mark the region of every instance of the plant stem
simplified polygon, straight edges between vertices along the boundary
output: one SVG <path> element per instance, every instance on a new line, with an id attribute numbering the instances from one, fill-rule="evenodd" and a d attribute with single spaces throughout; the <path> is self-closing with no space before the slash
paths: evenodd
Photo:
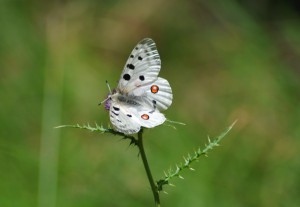
<path id="1" fill-rule="evenodd" d="M 138 145 L 140 153 L 147 175 L 151 188 L 154 198 L 156 207 L 160 207 L 160 202 L 159 193 L 156 185 L 153 179 L 148 163 L 144 149 L 143 144 L 143 129 L 141 129 L 138 134 Z"/>

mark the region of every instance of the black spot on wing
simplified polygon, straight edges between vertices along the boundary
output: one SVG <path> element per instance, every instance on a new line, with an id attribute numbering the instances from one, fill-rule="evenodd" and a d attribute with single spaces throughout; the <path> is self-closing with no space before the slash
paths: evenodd
<path id="1" fill-rule="evenodd" d="M 130 58 L 134 58 L 134 55 L 130 55 Z"/>
<path id="2" fill-rule="evenodd" d="M 134 70 L 135 68 L 136 67 L 132 64 L 127 64 L 127 68 Z"/>
<path id="3" fill-rule="evenodd" d="M 120 108 L 113 106 L 113 108 L 115 111 L 119 111 L 120 109 Z"/>
<path id="4" fill-rule="evenodd" d="M 129 81 L 131 77 L 129 74 L 124 74 L 123 76 L 123 80 L 124 79 L 127 81 Z"/>
<path id="5" fill-rule="evenodd" d="M 119 114 L 113 111 L 111 111 L 114 115 L 118 116 Z"/>
<path id="6" fill-rule="evenodd" d="M 145 79 L 145 78 L 142 74 L 140 77 L 139 75 L 139 79 L 142 81 L 146 80 Z"/>
<path id="7" fill-rule="evenodd" d="M 138 60 L 142 60 L 144 59 L 140 56 L 138 56 Z"/>
<path id="8" fill-rule="evenodd" d="M 128 114 L 127 115 L 128 117 L 132 117 L 132 115 Z"/>

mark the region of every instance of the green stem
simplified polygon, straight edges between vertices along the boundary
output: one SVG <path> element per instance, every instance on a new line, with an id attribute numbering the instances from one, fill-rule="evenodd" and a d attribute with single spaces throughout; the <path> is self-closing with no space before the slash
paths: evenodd
<path id="1" fill-rule="evenodd" d="M 147 175 L 151 188 L 154 198 L 156 207 L 160 207 L 160 202 L 159 193 L 156 185 L 153 179 L 148 163 L 144 149 L 143 144 L 143 140 L 142 133 L 143 135 L 143 130 L 141 129 L 138 134 L 138 145 L 140 153 Z"/>

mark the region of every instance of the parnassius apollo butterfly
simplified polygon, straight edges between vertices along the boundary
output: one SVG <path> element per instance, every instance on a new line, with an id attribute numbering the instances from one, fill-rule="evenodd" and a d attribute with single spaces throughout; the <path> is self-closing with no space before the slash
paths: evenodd
<path id="1" fill-rule="evenodd" d="M 166 118 L 161 112 L 161 111 L 165 110 L 171 105 L 173 97 L 171 88 L 169 82 L 165 79 L 158 77 L 159 72 L 161 68 L 161 61 L 154 41 L 149 38 L 145 38 L 136 45 L 136 46 L 132 51 L 125 65 L 120 77 L 117 88 L 110 93 L 105 101 L 105 108 L 109 110 L 110 120 L 113 126 L 116 130 L 125 134 L 133 134 L 139 132 L 141 127 L 152 128 L 165 122 Z"/>

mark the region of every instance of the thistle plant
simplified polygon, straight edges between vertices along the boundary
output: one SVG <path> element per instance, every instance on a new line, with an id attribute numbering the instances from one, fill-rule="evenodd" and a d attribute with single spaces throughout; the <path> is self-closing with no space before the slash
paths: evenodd
<path id="1" fill-rule="evenodd" d="M 208 152 L 218 146 L 220 142 L 225 136 L 232 128 L 236 122 L 236 121 L 232 124 L 224 131 L 218 136 L 212 139 L 208 137 L 208 141 L 202 150 L 200 147 L 191 154 L 187 154 L 187 156 L 183 158 L 183 162 L 174 165 L 174 168 L 169 169 L 167 172 L 164 172 L 164 177 L 159 180 L 155 181 L 154 180 L 149 166 L 144 148 L 143 141 L 143 134 L 144 130 L 143 128 L 137 133 L 137 137 L 119 132 L 110 127 L 106 128 L 102 125 L 95 124 L 95 127 L 88 124 L 84 125 L 78 125 L 80 124 L 72 125 L 62 125 L 55 128 L 75 128 L 88 130 L 90 131 L 104 134 L 105 133 L 110 134 L 121 137 L 122 139 L 129 140 L 129 144 L 138 147 L 139 153 L 141 157 L 151 188 L 156 207 L 160 207 L 160 193 L 164 192 L 164 186 L 168 185 L 172 186 L 171 180 L 175 178 L 179 178 L 183 179 L 182 175 L 181 175 L 184 170 L 189 170 L 194 171 L 191 165 L 196 161 L 198 161 L 200 157 L 207 156 Z"/>

